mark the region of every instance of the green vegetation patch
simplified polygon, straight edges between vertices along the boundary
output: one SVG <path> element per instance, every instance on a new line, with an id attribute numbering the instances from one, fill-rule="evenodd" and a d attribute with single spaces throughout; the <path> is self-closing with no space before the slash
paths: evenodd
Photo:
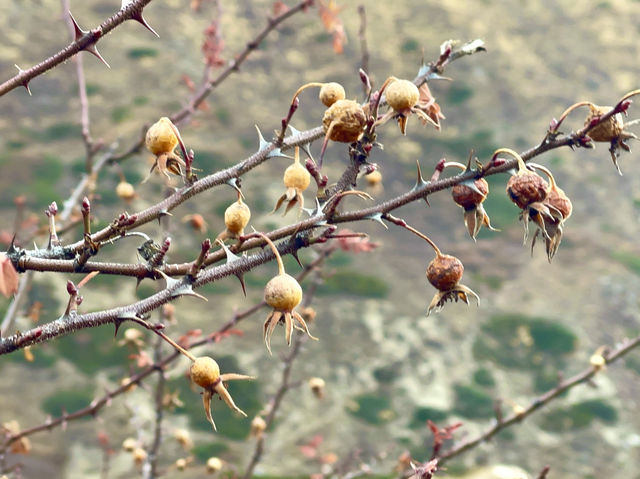
<path id="1" fill-rule="evenodd" d="M 495 380 L 492 373 L 489 369 L 485 368 L 479 368 L 474 372 L 473 377 L 473 381 L 476 385 L 488 388 L 491 388 L 495 386 Z"/>
<path id="2" fill-rule="evenodd" d="M 83 388 L 76 388 L 78 389 L 62 390 L 57 392 L 47 397 L 42 404 L 42 410 L 46 413 L 54 417 L 59 417 L 65 412 L 71 413 L 86 407 L 90 404 L 93 399 L 93 393 Z M 89 414 L 83 419 L 93 419 Z"/>
<path id="3" fill-rule="evenodd" d="M 542 417 L 540 427 L 548 431 L 555 432 L 562 432 L 579 429 L 587 427 L 595 420 L 599 420 L 607 424 L 613 424 L 617 422 L 618 416 L 616 409 L 605 401 L 597 399 L 588 400 L 566 407 L 554 409 Z"/>
<path id="4" fill-rule="evenodd" d="M 373 425 L 379 425 L 387 422 L 395 418 L 396 414 L 392 408 L 391 402 L 388 396 L 377 393 L 365 393 L 354 397 L 351 404 L 347 407 L 347 411 L 355 417 Z"/>
<path id="5" fill-rule="evenodd" d="M 132 48 L 127 51 L 127 57 L 131 59 L 137 59 L 151 57 L 156 57 L 158 53 L 158 50 L 154 48 L 142 47 L 135 47 L 137 48 Z"/>
<path id="6" fill-rule="evenodd" d="M 420 429 L 425 428 L 428 420 L 429 420 L 437 424 L 446 419 L 449 415 L 448 411 L 432 407 L 419 407 L 414 410 L 411 420 L 409 424 L 409 428 L 414 429 Z"/>
<path id="7" fill-rule="evenodd" d="M 494 416 L 494 401 L 491 395 L 490 395 L 482 389 L 472 385 L 461 385 L 459 384 L 454 386 L 455 399 L 454 403 L 453 412 L 467 418 L 474 419 L 480 419 L 489 418 Z"/>
<path id="8" fill-rule="evenodd" d="M 538 369 L 547 362 L 557 366 L 561 365 L 564 358 L 575 350 L 577 339 L 572 331 L 557 321 L 545 318 L 531 317 L 519 314 L 503 314 L 494 316 L 482 327 L 481 333 L 476 339 L 473 346 L 474 357 L 478 360 L 490 360 L 506 368 L 517 369 Z"/>
<path id="9" fill-rule="evenodd" d="M 220 442 L 211 442 L 207 443 L 199 443 L 195 445 L 191 451 L 197 461 L 202 464 L 205 464 L 209 458 L 214 456 L 218 456 L 222 454 L 228 450 L 227 444 Z"/>

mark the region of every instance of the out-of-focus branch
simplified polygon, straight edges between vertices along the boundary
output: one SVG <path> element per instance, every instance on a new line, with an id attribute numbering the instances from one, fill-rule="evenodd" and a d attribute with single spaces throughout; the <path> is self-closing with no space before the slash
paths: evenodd
<path id="1" fill-rule="evenodd" d="M 567 391 L 576 386 L 587 382 L 602 370 L 603 366 L 599 365 L 595 365 L 588 368 L 584 371 L 572 377 L 562 381 L 555 387 L 537 397 L 525 408 L 504 418 L 489 429 L 475 438 L 464 441 L 458 444 L 438 457 L 439 464 L 442 464 L 451 459 L 469 450 L 490 439 L 502 430 L 521 422 L 526 418 Z M 607 354 L 603 356 L 605 365 L 613 363 L 640 345 L 640 335 L 634 338 L 625 340 L 616 348 Z"/>
<path id="2" fill-rule="evenodd" d="M 269 402 L 265 422 L 265 432 L 257 438 L 255 447 L 250 461 L 243 475 L 243 479 L 249 479 L 253 476 L 253 472 L 263 456 L 264 452 L 265 435 L 274 422 L 277 413 L 287 392 L 294 386 L 290 379 L 294 361 L 299 355 L 302 345 L 308 338 L 308 336 L 297 334 L 294 341 L 293 347 L 289 353 L 283 359 L 283 363 L 284 367 L 281 376 L 280 383 L 276 392 Z M 307 307 L 311 304 L 319 283 L 320 276 L 316 275 L 313 282 L 307 290 L 304 299 L 303 306 Z"/>
<path id="3" fill-rule="evenodd" d="M 184 107 L 170 116 L 172 123 L 179 124 L 187 120 L 210 93 L 235 72 L 239 71 L 240 66 L 246 61 L 253 51 L 257 49 L 262 41 L 281 24 L 296 14 L 304 11 L 312 5 L 313 0 L 303 0 L 278 16 L 268 19 L 267 24 L 253 39 L 248 42 L 243 50 L 230 61 L 226 68 L 213 78 L 209 78 L 209 74 L 205 74 L 204 81 L 200 87 L 193 94 Z M 112 161 L 119 161 L 124 159 L 139 151 L 144 146 L 144 137 L 141 136 L 138 140 L 122 153 L 114 156 Z"/>
<path id="4" fill-rule="evenodd" d="M 360 25 L 358 34 L 359 36 L 361 52 L 361 68 L 365 73 L 369 73 L 369 59 L 370 57 L 366 35 L 367 25 L 366 10 L 364 4 L 358 5 L 358 12 L 360 19 Z"/>
<path id="5" fill-rule="evenodd" d="M 36 77 L 44 73 L 62 63 L 83 50 L 90 48 L 103 37 L 116 27 L 128 20 L 134 19 L 137 20 L 142 14 L 142 10 L 153 0 L 133 0 L 133 1 L 96 27 L 68 45 L 57 53 L 38 64 L 26 70 L 20 70 L 18 74 L 0 85 L 0 96 L 20 86 L 27 88 L 30 81 Z"/>

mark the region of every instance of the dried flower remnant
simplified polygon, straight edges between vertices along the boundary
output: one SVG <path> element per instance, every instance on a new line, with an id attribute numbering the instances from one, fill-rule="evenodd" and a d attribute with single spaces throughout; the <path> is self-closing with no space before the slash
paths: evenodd
<path id="1" fill-rule="evenodd" d="M 234 373 L 220 374 L 220 370 L 216 361 L 209 357 L 202 357 L 194 358 L 193 362 L 190 368 L 190 375 L 193 382 L 204 389 L 203 394 L 203 401 L 205 412 L 207 419 L 212 425 L 213 429 L 217 430 L 211 414 L 211 400 L 214 394 L 218 394 L 231 409 L 246 417 L 246 413 L 236 406 L 224 383 L 231 380 L 245 380 L 254 379 L 253 377 Z"/>
<path id="2" fill-rule="evenodd" d="M 243 235 L 244 235 L 244 229 L 247 225 L 251 217 L 251 212 L 248 206 L 243 202 L 241 193 L 238 191 L 238 199 L 224 211 L 224 218 L 226 229 L 217 236 L 216 240 L 236 239 Z"/>
<path id="3" fill-rule="evenodd" d="M 275 255 L 279 270 L 278 274 L 269 281 L 265 287 L 264 294 L 264 301 L 274 309 L 268 316 L 263 325 L 263 338 L 268 351 L 271 355 L 271 350 L 270 343 L 273 332 L 278 323 L 284 322 L 285 328 L 285 336 L 287 344 L 290 346 L 293 329 L 294 328 L 306 333 L 310 338 L 317 340 L 310 332 L 305 321 L 302 317 L 295 309 L 300 303 L 302 299 L 302 289 L 297 280 L 285 272 L 283 263 L 279 253 L 276 247 L 270 239 L 261 233 L 256 233 L 260 236 L 267 242 Z"/>
<path id="4" fill-rule="evenodd" d="M 366 125 L 366 114 L 362 107 L 358 102 L 352 100 L 342 99 L 332 104 L 325 112 L 322 120 L 325 136 L 321 150 L 319 166 L 321 166 L 325 150 L 329 140 L 345 143 L 352 143 L 358 140 L 363 133 Z"/>
<path id="5" fill-rule="evenodd" d="M 500 231 L 492 227 L 489 217 L 482 204 L 485 200 L 489 192 L 489 186 L 487 181 L 483 178 L 467 180 L 456 185 L 452 189 L 452 196 L 455 203 L 462 207 L 464 211 L 463 216 L 465 225 L 471 238 L 475 241 L 476 237 L 482 226 L 486 227 L 492 231 Z M 466 171 L 467 167 L 460 163 L 454 162 L 446 162 L 443 167 L 454 166 Z"/>
<path id="6" fill-rule="evenodd" d="M 390 110 L 381 118 L 376 123 L 382 125 L 392 118 L 396 118 L 402 134 L 406 135 L 406 126 L 408 117 L 414 112 L 422 121 L 424 125 L 428 123 L 440 130 L 440 119 L 444 119 L 439 107 L 432 96 L 428 88 L 425 83 L 420 89 L 411 81 L 393 77 L 389 77 L 382 86 L 380 90 L 380 95 L 384 92 L 387 104 L 390 106 Z"/>
<path id="7" fill-rule="evenodd" d="M 630 152 L 630 146 L 624 142 L 630 139 L 639 139 L 635 134 L 625 131 L 623 117 L 621 113 L 617 113 L 603 121 L 597 122 L 600 117 L 613 109 L 613 107 L 605 106 L 600 106 L 593 104 L 589 104 L 589 113 L 584 123 L 586 127 L 594 122 L 598 123 L 587 134 L 591 139 L 597 142 L 609 142 L 610 146 L 609 151 L 611 155 L 611 159 L 619 174 L 622 174 L 617 161 L 621 149 Z"/>
<path id="8" fill-rule="evenodd" d="M 311 180 L 311 176 L 309 172 L 305 167 L 301 165 L 299 155 L 299 147 L 296 146 L 294 163 L 285 170 L 283 177 L 283 181 L 286 191 L 278 200 L 272 213 L 275 213 L 282 205 L 286 200 L 287 204 L 283 216 L 290 211 L 297 203 L 300 215 L 302 211 L 304 203 L 304 198 L 302 194 L 308 187 Z"/>
<path id="9" fill-rule="evenodd" d="M 457 258 L 451 255 L 443 254 L 434 242 L 424 234 L 409 225 L 403 220 L 396 218 L 389 214 L 384 217 L 390 221 L 409 230 L 424 240 L 434 249 L 436 256 L 429 264 L 427 268 L 426 275 L 428 280 L 438 291 L 434 296 L 428 308 L 427 317 L 434 310 L 438 311 L 442 309 L 447 301 L 456 301 L 461 300 L 467 304 L 469 303 L 469 296 L 473 296 L 479 306 L 480 298 L 476 293 L 466 286 L 460 283 L 463 275 L 464 267 L 461 261 Z"/>
<path id="10" fill-rule="evenodd" d="M 186 166 L 185 161 L 173 151 L 181 141 L 177 128 L 168 117 L 163 117 L 148 129 L 145 138 L 145 144 L 148 150 L 156 156 L 153 166 L 151 168 L 149 175 L 144 181 L 147 181 L 150 176 L 156 168 L 161 174 L 165 175 L 167 179 L 170 179 L 169 172 L 182 177 L 182 168 Z"/>
<path id="11" fill-rule="evenodd" d="M 541 228 L 546 237 L 549 237 L 544 229 L 544 223 L 542 219 L 539 215 L 545 216 L 549 219 L 554 219 L 543 203 L 550 190 L 549 184 L 540 176 L 527 168 L 525 163 L 518 153 L 508 148 L 502 148 L 495 151 L 491 161 L 493 161 L 502 153 L 508 154 L 516 159 L 518 163 L 518 167 L 517 171 L 508 181 L 506 189 L 507 194 L 513 203 L 521 209 L 520 217 L 524 224 L 524 243 L 526 243 L 529 230 L 529 220 L 533 219 Z"/>
<path id="12" fill-rule="evenodd" d="M 538 227 L 533 237 L 531 248 L 532 254 L 536 240 L 539 235 L 543 236 L 545 240 L 546 251 L 549 262 L 551 262 L 559 247 L 563 234 L 564 222 L 571 216 L 572 210 L 572 204 L 570 200 L 562 189 L 558 187 L 552 174 L 549 170 L 541 165 L 531 163 L 528 165 L 546 174 L 549 179 L 550 185 L 550 189 L 543 203 L 534 203 L 529 206 L 530 218 Z"/>

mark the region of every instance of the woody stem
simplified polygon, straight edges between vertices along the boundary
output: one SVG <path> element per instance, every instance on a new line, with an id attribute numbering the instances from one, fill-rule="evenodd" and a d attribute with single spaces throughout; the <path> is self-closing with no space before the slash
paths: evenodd
<path id="1" fill-rule="evenodd" d="M 437 246 L 432 240 L 422 233 L 416 229 L 407 224 L 405 220 L 395 217 L 388 213 L 382 216 L 389 221 L 410 231 L 418 236 L 427 242 L 434 250 L 438 257 L 444 256 L 443 255 L 440 250 Z"/>
<path id="2" fill-rule="evenodd" d="M 526 166 L 523 159 L 518 153 L 511 149 L 507 148 L 500 148 L 495 151 L 492 156 L 491 163 L 497 158 L 499 154 L 504 153 L 509 155 L 515 158 L 518 162 L 518 167 L 519 171 L 526 170 Z"/>
<path id="3" fill-rule="evenodd" d="M 293 104 L 300 93 L 305 89 L 311 87 L 320 87 L 324 86 L 324 83 L 316 82 L 310 82 L 298 88 L 298 89 L 295 93 L 292 99 L 291 104 Z"/>
<path id="4" fill-rule="evenodd" d="M 263 238 L 268 244 L 272 250 L 276 258 L 278 266 L 279 275 L 284 275 L 285 273 L 284 266 L 280 255 L 278 250 L 273 242 L 264 234 L 260 232 L 256 232 L 256 234 Z"/>
<path id="5" fill-rule="evenodd" d="M 588 101 L 583 101 L 576 103 L 567 108 L 561 115 L 552 131 L 557 131 L 561 124 L 572 111 L 582 106 L 589 106 L 593 105 L 593 103 Z"/>

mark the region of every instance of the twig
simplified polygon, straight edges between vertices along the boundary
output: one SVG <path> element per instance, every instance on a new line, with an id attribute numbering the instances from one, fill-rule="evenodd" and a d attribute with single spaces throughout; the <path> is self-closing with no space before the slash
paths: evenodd
<path id="1" fill-rule="evenodd" d="M 81 113 L 81 130 L 86 152 L 85 166 L 85 170 L 88 175 L 93 171 L 93 159 L 95 152 L 92 139 L 90 133 L 90 127 L 89 104 L 86 88 L 86 84 L 83 65 L 83 55 L 78 55 L 74 58 L 76 66 L 76 74 L 78 81 L 78 91 Z M 62 0 L 63 15 L 66 17 L 66 21 L 72 40 L 75 39 L 75 29 L 73 21 L 69 14 L 70 8 L 70 4 L 69 0 Z"/>
<path id="2" fill-rule="evenodd" d="M 290 380 L 293 363 L 300 353 L 301 347 L 308 337 L 303 335 L 298 334 L 295 338 L 292 350 L 283 359 L 284 367 L 281 376 L 280 383 L 276 392 L 269 402 L 269 407 L 265 422 L 266 425 L 265 432 L 271 427 L 275 419 L 277 413 L 281 406 L 282 401 L 287 393 L 294 385 Z M 265 439 L 264 434 L 257 438 L 256 444 L 250 461 L 243 475 L 243 479 L 250 479 L 257 465 L 260 461 L 264 453 L 264 445 Z M 316 292 L 319 278 L 317 276 L 305 293 L 303 304 L 306 308 L 309 306 Z"/>
<path id="3" fill-rule="evenodd" d="M 475 438 L 463 442 L 455 446 L 441 455 L 438 459 L 440 465 L 455 457 L 475 447 L 481 443 L 487 441 L 502 430 L 522 421 L 527 417 L 575 386 L 589 381 L 603 368 L 595 366 L 591 366 L 584 371 L 570 378 L 563 381 L 555 387 L 537 397 L 523 410 L 504 418 L 502 422 L 497 423 L 489 429 Z M 606 365 L 610 364 L 618 360 L 632 350 L 640 345 L 640 335 L 633 339 L 623 341 L 619 346 L 604 357 Z"/>
<path id="4" fill-rule="evenodd" d="M 127 20 L 135 19 L 142 14 L 142 9 L 153 0 L 133 0 L 130 4 L 120 10 L 103 22 L 97 27 L 71 43 L 66 47 L 40 63 L 26 70 L 20 70 L 18 74 L 0 85 L 0 97 L 19 86 L 23 86 L 28 89 L 29 82 L 36 77 L 64 62 L 81 51 L 89 48 L 112 30 Z"/>
<path id="5" fill-rule="evenodd" d="M 158 466 L 159 452 L 162 441 L 163 404 L 163 400 L 165 392 L 166 379 L 163 367 L 157 368 L 157 379 L 155 399 L 155 425 L 152 445 L 148 455 L 149 472 L 145 479 L 154 479 L 158 477 Z M 162 338 L 159 337 L 154 348 L 154 363 L 159 363 L 162 358 Z"/>
<path id="6" fill-rule="evenodd" d="M 359 36 L 361 52 L 361 68 L 364 72 L 368 74 L 369 70 L 369 58 L 370 58 L 366 36 L 367 20 L 366 16 L 366 12 L 364 4 L 358 5 L 358 11 L 360 19 L 360 25 L 358 34 Z M 362 86 L 366 89 L 365 85 Z M 364 94 L 367 94 L 366 90 Z"/>

